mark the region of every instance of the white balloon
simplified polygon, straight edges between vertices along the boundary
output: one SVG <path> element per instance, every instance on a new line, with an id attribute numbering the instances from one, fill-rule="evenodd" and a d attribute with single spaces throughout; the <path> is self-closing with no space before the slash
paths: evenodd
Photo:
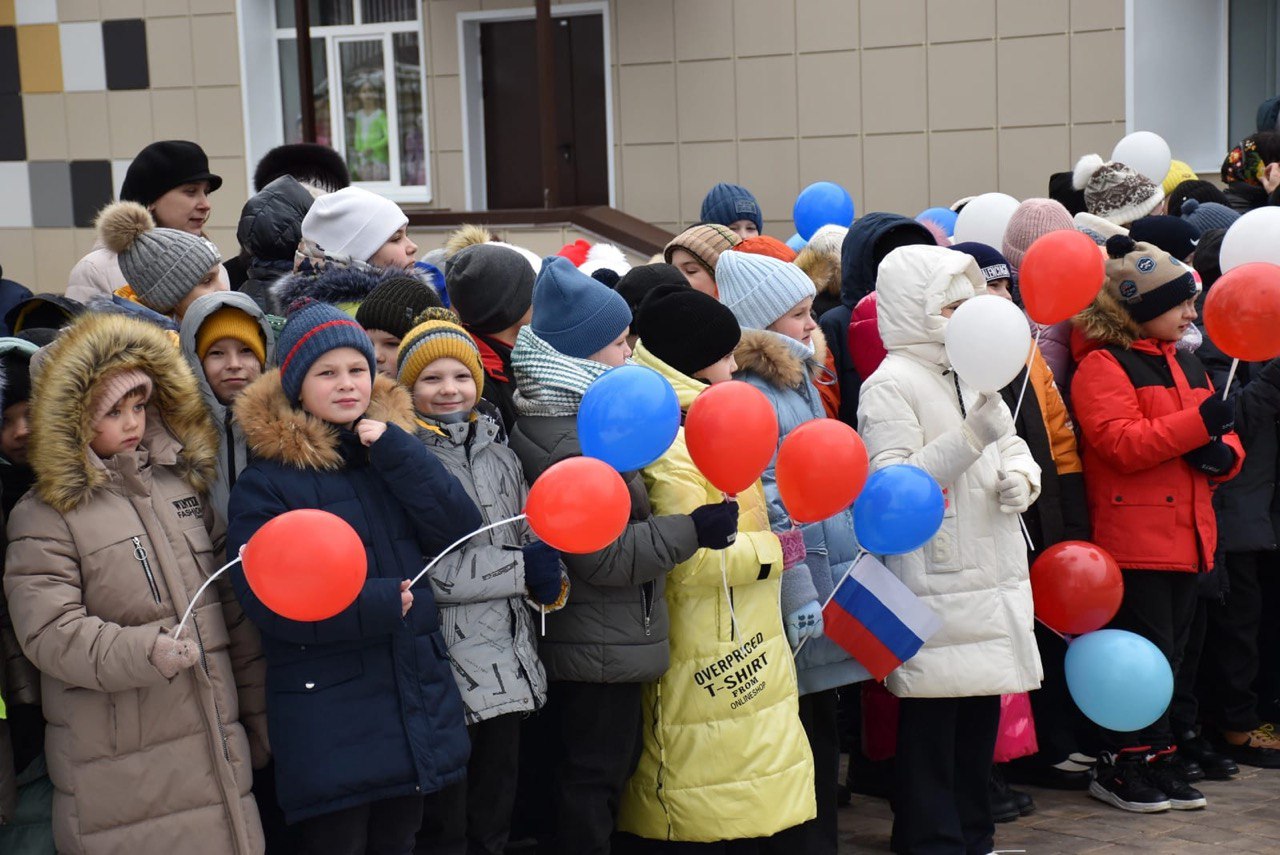
<path id="1" fill-rule="evenodd" d="M 1248 211 L 1231 225 L 1223 238 L 1220 251 L 1220 266 L 1224 273 L 1243 264 L 1254 262 L 1267 262 L 1280 265 L 1280 207 L 1267 206 Z"/>
<path id="2" fill-rule="evenodd" d="M 1123 163 L 1151 180 L 1158 186 L 1162 184 L 1169 171 L 1172 160 L 1170 147 L 1164 139 L 1157 134 L 1147 131 L 1137 131 L 1122 138 L 1113 149 L 1111 160 Z"/>
<path id="3" fill-rule="evenodd" d="M 1029 326 L 1023 313 L 1010 301 L 996 295 L 980 295 L 966 301 L 958 307 L 947 323 L 945 335 L 945 348 L 952 367 L 968 385 L 983 392 L 996 393 L 1013 381 L 1028 360 L 1032 342 Z"/>
<path id="4" fill-rule="evenodd" d="M 1000 250 L 1002 246 L 1004 234 L 1011 216 L 1020 204 L 1018 200 L 1004 193 L 991 192 L 977 196 L 965 205 L 958 215 L 953 232 L 953 243 L 978 242 Z"/>

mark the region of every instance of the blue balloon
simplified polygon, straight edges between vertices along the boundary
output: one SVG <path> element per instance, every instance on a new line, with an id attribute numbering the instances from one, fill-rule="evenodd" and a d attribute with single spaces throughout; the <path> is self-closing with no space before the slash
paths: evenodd
<path id="1" fill-rule="evenodd" d="M 939 207 L 931 207 L 918 214 L 915 219 L 921 221 L 928 219 L 940 226 L 949 237 L 953 235 L 956 222 L 958 217 L 957 213 L 947 208 Z"/>
<path id="2" fill-rule="evenodd" d="M 641 365 L 624 365 L 609 370 L 594 381 L 585 392 L 577 416 L 578 435 L 583 454 L 604 461 L 619 472 L 628 472 L 644 468 L 662 456 L 674 441 L 680 425 L 681 410 L 675 391 L 667 380 L 654 370 Z"/>
<path id="3" fill-rule="evenodd" d="M 1065 658 L 1066 681 L 1071 695 L 1082 712 L 1092 721 L 1107 729 L 1124 733 L 1139 730 L 1155 722 L 1170 705 L 1174 682 L 1171 667 L 1163 653 L 1148 639 L 1129 631 L 1104 629 L 1078 637 L 1070 643 Z"/>
<path id="4" fill-rule="evenodd" d="M 929 541 L 940 529 L 943 519 L 945 503 L 941 488 L 934 478 L 918 467 L 902 464 L 884 467 L 871 474 L 853 506 L 855 532 L 860 546 L 869 552 L 880 555 L 896 555 L 914 551 Z"/>
<path id="5" fill-rule="evenodd" d="M 804 248 L 807 243 L 807 240 L 803 238 L 797 233 L 786 240 L 786 245 L 795 252 L 799 253 Z"/>
<path id="6" fill-rule="evenodd" d="M 823 181 L 811 184 L 801 191 L 793 205 L 793 218 L 798 234 L 807 242 L 819 228 L 826 225 L 851 226 L 855 215 L 854 203 L 849 193 L 840 185 L 830 182 Z"/>

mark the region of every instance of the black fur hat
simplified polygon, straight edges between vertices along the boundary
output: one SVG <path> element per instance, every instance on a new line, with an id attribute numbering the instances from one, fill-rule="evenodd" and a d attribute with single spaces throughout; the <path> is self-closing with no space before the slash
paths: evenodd
<path id="1" fill-rule="evenodd" d="M 301 182 L 307 183 L 327 192 L 331 192 L 350 186 L 350 175 L 342 156 L 330 147 L 313 143 L 298 143 L 277 146 L 266 153 L 257 165 L 254 176 L 255 192 L 261 192 L 270 182 L 283 175 L 290 175 Z"/>

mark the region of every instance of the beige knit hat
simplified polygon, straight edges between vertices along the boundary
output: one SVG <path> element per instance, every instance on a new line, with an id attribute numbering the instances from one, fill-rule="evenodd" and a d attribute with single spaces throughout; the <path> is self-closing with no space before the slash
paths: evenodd
<path id="1" fill-rule="evenodd" d="M 741 238 L 726 227 L 718 224 L 700 224 L 688 228 L 669 242 L 664 249 L 663 257 L 666 263 L 671 263 L 672 255 L 675 249 L 683 249 L 692 255 L 714 276 L 717 263 L 721 253 L 733 248 L 741 242 Z"/>

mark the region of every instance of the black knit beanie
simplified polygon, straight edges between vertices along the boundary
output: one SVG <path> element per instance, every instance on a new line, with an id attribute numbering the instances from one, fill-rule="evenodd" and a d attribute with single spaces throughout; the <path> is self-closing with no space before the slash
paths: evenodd
<path id="1" fill-rule="evenodd" d="M 621 278 L 614 288 L 626 302 L 634 316 L 648 293 L 659 285 L 667 284 L 682 285 L 688 287 L 687 280 L 681 271 L 673 265 L 662 263 L 654 263 L 634 267 Z"/>
<path id="2" fill-rule="evenodd" d="M 1053 173 L 1049 178 L 1048 197 L 1062 204 L 1073 215 L 1087 211 L 1083 190 L 1076 189 L 1073 185 L 1073 171 Z"/>
<path id="3" fill-rule="evenodd" d="M 410 276 L 391 276 L 373 289 L 360 305 L 356 315 L 357 322 L 367 330 L 380 330 L 402 339 L 414 326 L 414 319 L 428 308 L 442 306 L 441 301 L 433 288 L 421 280 Z"/>
<path id="4" fill-rule="evenodd" d="M 633 328 L 648 351 L 676 370 L 689 376 L 716 363 L 734 350 L 740 339 L 741 331 L 733 313 L 716 299 L 685 285 L 663 284 L 653 288 L 642 301 L 634 320 Z"/>
<path id="5" fill-rule="evenodd" d="M 1222 275 L 1220 259 L 1221 247 L 1226 230 L 1220 229 L 1213 229 L 1201 234 L 1192 262 L 1192 266 L 1200 276 L 1202 288 L 1205 293 L 1211 288 Z"/>
<path id="6" fill-rule="evenodd" d="M 14 349 L 7 352 L 0 356 L 0 370 L 4 372 L 5 383 L 0 404 L 3 408 L 29 400 L 31 394 L 30 367 L 31 354 Z"/>
<path id="7" fill-rule="evenodd" d="M 1168 196 L 1167 210 L 1174 216 L 1181 214 L 1183 203 L 1188 199 L 1195 199 L 1200 203 L 1212 202 L 1230 207 L 1228 198 L 1219 187 L 1207 181 L 1196 179 L 1180 182 Z"/>
<path id="8" fill-rule="evenodd" d="M 450 301 L 464 326 L 477 333 L 489 335 L 513 327 L 531 307 L 535 275 L 532 267 L 521 253 L 507 247 L 488 244 L 476 244 L 464 248 L 448 259 L 445 268 L 446 286 Z"/>

